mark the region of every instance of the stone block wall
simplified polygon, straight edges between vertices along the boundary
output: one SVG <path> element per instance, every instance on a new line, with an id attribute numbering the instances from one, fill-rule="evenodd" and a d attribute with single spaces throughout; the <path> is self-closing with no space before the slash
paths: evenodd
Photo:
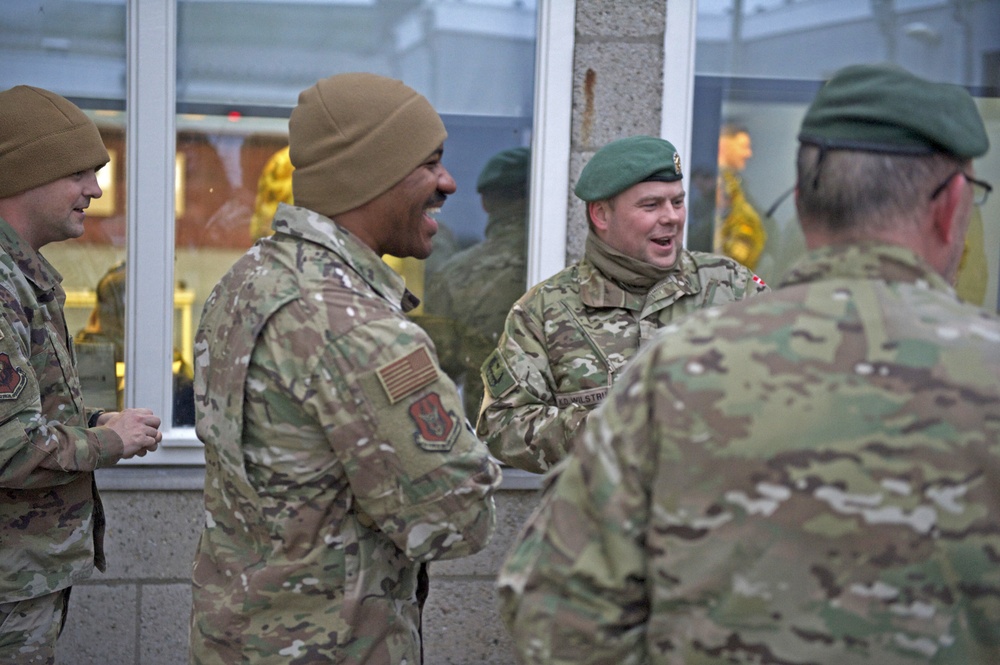
<path id="1" fill-rule="evenodd" d="M 90 580 L 73 587 L 68 620 L 57 647 L 57 665 L 183 665 L 187 662 L 188 622 L 191 604 L 190 571 L 203 517 L 202 491 L 203 473 L 200 469 L 119 469 L 106 470 L 98 476 L 108 520 L 107 543 L 109 564 L 107 574 L 96 572 Z M 431 564 L 431 589 L 424 616 L 424 652 L 427 665 L 515 665 L 510 642 L 499 617 L 493 583 L 507 549 L 537 500 L 537 477 L 508 471 L 509 478 L 497 498 L 497 531 L 488 548 L 474 556 Z"/>

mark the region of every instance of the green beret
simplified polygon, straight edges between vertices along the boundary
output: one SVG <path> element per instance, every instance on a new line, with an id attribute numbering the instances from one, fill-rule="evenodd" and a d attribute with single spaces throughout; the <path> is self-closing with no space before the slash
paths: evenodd
<path id="1" fill-rule="evenodd" d="M 680 157 L 674 146 L 666 140 L 649 136 L 633 136 L 612 142 L 599 149 L 584 168 L 574 190 L 577 196 L 584 201 L 589 202 L 609 199 L 638 183 L 646 181 L 660 181 L 669 182 L 683 179 Z"/>
<path id="2" fill-rule="evenodd" d="M 476 185 L 477 192 L 481 194 L 488 191 L 503 190 L 526 186 L 528 179 L 530 160 L 530 150 L 526 147 L 519 147 L 502 151 L 490 158 L 480 173 Z"/>
<path id="3" fill-rule="evenodd" d="M 958 85 L 929 82 L 895 65 L 854 65 L 839 70 L 819 91 L 804 117 L 799 137 L 799 141 L 833 149 L 846 149 L 905 154 L 925 154 L 940 152 L 968 159 L 987 153 L 989 142 L 983 122 L 969 93 Z"/>

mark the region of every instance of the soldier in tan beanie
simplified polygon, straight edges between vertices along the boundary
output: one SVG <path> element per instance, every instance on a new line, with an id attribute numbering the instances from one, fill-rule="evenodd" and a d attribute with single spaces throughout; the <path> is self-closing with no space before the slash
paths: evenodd
<path id="1" fill-rule="evenodd" d="M 420 664 L 421 603 L 426 594 L 425 562 L 468 555 L 485 547 L 494 527 L 493 493 L 500 481 L 500 470 L 468 426 L 457 389 L 441 369 L 429 335 L 404 315 L 418 303 L 381 255 L 428 257 L 437 224 L 429 214 L 457 187 L 441 161 L 446 128 L 428 101 L 400 81 L 358 72 L 326 78 L 302 93 L 288 123 L 294 206 L 279 203 L 272 225 L 275 234 L 259 240 L 234 266 L 207 299 L 196 340 L 195 379 L 196 430 L 206 449 L 206 522 L 194 563 L 191 662 L 200 664 L 329 662 L 378 665 Z"/>
<path id="2" fill-rule="evenodd" d="M 90 576 L 94 567 L 105 570 L 103 544 L 104 518 L 92 471 L 157 448 L 160 419 L 145 408 L 109 413 L 85 407 L 62 309 L 65 297 L 60 275 L 39 252 L 43 245 L 81 236 L 89 200 L 102 196 L 95 174 L 109 159 L 96 126 L 79 108 L 55 93 L 26 85 L 0 92 L 0 368 L 0 594 L 0 663 L 54 663 L 54 646 L 64 620 L 71 585 Z"/>

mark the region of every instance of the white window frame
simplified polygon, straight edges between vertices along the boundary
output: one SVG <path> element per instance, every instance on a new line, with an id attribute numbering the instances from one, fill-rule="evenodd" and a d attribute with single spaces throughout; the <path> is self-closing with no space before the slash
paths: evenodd
<path id="1" fill-rule="evenodd" d="M 176 139 L 176 84 L 177 0 L 127 0 L 127 67 L 126 110 L 128 257 L 126 272 L 127 302 L 125 404 L 150 408 L 162 415 L 172 411 L 173 298 L 175 235 L 173 192 Z M 535 284 L 565 267 L 572 98 L 575 0 L 539 0 L 536 57 L 536 71 L 528 266 L 528 284 Z M 175 428 L 164 422 L 164 443 L 156 453 L 121 464 L 187 466 L 204 464 L 203 448 L 191 427 Z"/>
<path id="2" fill-rule="evenodd" d="M 693 137 L 693 99 L 694 93 L 697 2 L 691 1 L 668 0 L 667 17 L 665 21 L 663 78 L 661 126 L 661 137 L 677 146 L 683 159 L 692 154 Z M 684 242 L 686 247 L 689 225 L 684 225 Z"/>

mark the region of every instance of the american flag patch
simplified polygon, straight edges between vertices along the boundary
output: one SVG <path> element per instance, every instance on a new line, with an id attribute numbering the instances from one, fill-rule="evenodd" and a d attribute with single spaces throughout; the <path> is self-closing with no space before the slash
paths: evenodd
<path id="1" fill-rule="evenodd" d="M 438 377 L 438 371 L 425 344 L 403 357 L 387 364 L 376 370 L 377 375 L 382 386 L 392 404 L 435 381 Z"/>

